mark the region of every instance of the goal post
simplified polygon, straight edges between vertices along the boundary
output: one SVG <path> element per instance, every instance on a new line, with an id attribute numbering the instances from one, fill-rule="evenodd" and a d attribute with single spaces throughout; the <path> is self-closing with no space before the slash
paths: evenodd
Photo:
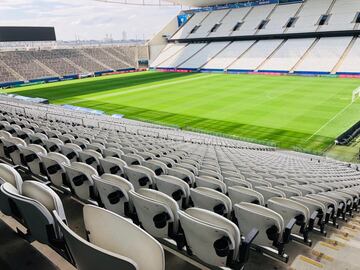
<path id="1" fill-rule="evenodd" d="M 356 89 L 352 92 L 352 103 L 356 101 L 355 100 L 359 97 L 360 97 L 360 87 Z"/>

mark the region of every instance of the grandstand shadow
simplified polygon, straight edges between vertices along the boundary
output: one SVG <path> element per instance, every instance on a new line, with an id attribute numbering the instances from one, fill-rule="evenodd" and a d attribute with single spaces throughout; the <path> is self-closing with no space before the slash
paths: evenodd
<path id="1" fill-rule="evenodd" d="M 36 89 L 22 90 L 11 92 L 14 94 L 32 97 L 39 97 L 48 99 L 51 101 L 56 101 L 54 100 L 69 98 L 81 95 L 97 93 L 100 94 L 101 92 L 124 88 L 138 86 L 145 84 L 164 81 L 194 75 L 189 73 L 144 72 L 128 76 L 110 76 L 105 79 L 99 80 L 88 79 L 83 81 L 76 81 L 76 83 L 66 84 L 58 84 L 48 85 L 48 87 Z"/>
<path id="2" fill-rule="evenodd" d="M 47 270 L 58 269 L 49 259 L 45 257 L 39 252 L 28 242 L 22 238 L 7 225 L 4 221 L 0 219 L 0 269 L 4 270 L 11 269 L 18 269 L 41 270 Z"/>

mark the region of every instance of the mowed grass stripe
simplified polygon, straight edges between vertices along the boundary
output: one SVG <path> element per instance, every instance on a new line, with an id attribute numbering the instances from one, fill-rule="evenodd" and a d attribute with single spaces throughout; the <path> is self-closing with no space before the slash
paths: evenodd
<path id="1" fill-rule="evenodd" d="M 300 147 L 307 150 L 322 151 L 328 147 L 337 136 L 359 120 L 360 112 L 360 101 L 350 105 L 352 91 L 360 85 L 360 80 L 351 79 L 313 78 L 289 76 L 266 76 L 244 75 L 141 72 L 137 73 L 66 82 L 20 88 L 11 90 L 12 93 L 35 97 L 44 97 L 57 104 L 70 103 L 80 106 L 99 109 L 109 113 L 122 113 L 129 118 L 154 121 L 178 126 L 184 128 L 194 128 L 210 132 L 214 132 L 267 142 L 273 142 L 284 148 Z M 347 106 L 347 110 L 330 122 L 329 121 Z"/>

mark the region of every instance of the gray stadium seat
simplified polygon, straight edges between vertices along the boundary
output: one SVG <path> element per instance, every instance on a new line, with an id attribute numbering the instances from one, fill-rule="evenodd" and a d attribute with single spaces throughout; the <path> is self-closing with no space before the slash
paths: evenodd
<path id="1" fill-rule="evenodd" d="M 222 193 L 213 189 L 204 187 L 197 187 L 196 189 L 192 188 L 190 191 L 192 201 L 195 207 L 205 209 L 211 211 L 223 216 L 230 217 L 232 210 L 232 203 L 229 197 Z"/>
<path id="2" fill-rule="evenodd" d="M 111 174 L 103 174 L 101 177 L 94 175 L 92 177 L 98 193 L 100 197 L 101 201 L 105 208 L 119 215 L 124 216 L 130 216 L 131 213 L 133 213 L 133 205 L 129 197 L 129 192 L 135 189 L 130 182 L 123 178 L 117 175 Z"/>

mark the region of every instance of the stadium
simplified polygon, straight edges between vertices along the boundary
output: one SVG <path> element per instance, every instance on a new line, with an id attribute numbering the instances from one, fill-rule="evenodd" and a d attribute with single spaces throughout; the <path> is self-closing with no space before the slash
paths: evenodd
<path id="1" fill-rule="evenodd" d="M 58 26 L 0 26 L 0 269 L 152 270 L 209 269 L 250 270 L 265 269 L 318 270 L 360 269 L 360 165 L 360 1 L 354 0 L 165 0 L 156 1 L 118 0 L 109 1 L 97 0 L 97 6 L 109 11 L 116 5 L 148 10 L 175 8 L 176 15 L 147 40 L 138 39 L 117 41 L 108 35 L 105 41 L 64 41 L 57 38 Z M 62 17 L 61 23 L 69 28 L 77 26 Z"/>

